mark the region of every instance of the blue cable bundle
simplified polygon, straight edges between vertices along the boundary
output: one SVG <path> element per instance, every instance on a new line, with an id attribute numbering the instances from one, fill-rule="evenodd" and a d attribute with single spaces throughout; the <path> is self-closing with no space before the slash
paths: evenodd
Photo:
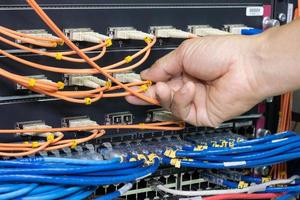
<path id="1" fill-rule="evenodd" d="M 254 167 L 271 165 L 284 162 L 295 159 L 300 158 L 300 136 L 292 132 L 285 132 L 247 141 L 244 141 L 234 144 L 234 147 L 214 147 L 208 146 L 200 150 L 189 149 L 185 148 L 182 150 L 174 151 L 170 150 L 165 152 L 165 156 L 162 163 L 175 165 L 181 167 L 187 167 L 202 168 L 215 169 L 238 168 L 254 168 Z"/>
<path id="2" fill-rule="evenodd" d="M 4 160 L 0 161 L 0 200 L 5 199 L 32 200 L 77 199 L 85 199 L 92 195 L 96 190 L 98 186 L 108 185 L 112 184 L 127 183 L 117 191 L 99 198 L 101 200 L 114 199 L 122 195 L 132 187 L 131 183 L 139 179 L 150 175 L 158 169 L 160 160 L 157 157 L 146 163 L 144 159 L 138 160 L 131 162 L 122 162 L 120 158 L 115 158 L 111 160 L 87 160 L 67 158 L 43 157 L 26 158 L 11 160 Z"/>

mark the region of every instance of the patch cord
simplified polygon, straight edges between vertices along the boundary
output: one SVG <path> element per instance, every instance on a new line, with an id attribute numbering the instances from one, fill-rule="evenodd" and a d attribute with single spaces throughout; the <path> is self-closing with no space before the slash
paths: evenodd
<path id="1" fill-rule="evenodd" d="M 94 123 L 87 124 L 81 124 L 74 126 L 70 127 L 54 128 L 46 126 L 38 127 L 40 128 L 33 127 L 33 129 L 20 129 L 0 130 L 0 134 L 28 134 L 36 136 L 43 136 L 45 137 L 40 137 L 41 141 L 29 141 L 22 143 L 0 143 L 0 156 L 14 157 L 18 157 L 36 154 L 41 151 L 47 151 L 58 150 L 64 148 L 76 148 L 77 145 L 83 143 L 99 138 L 105 134 L 105 129 L 126 129 L 159 130 L 180 130 L 184 127 L 176 122 L 161 122 L 157 123 L 137 124 L 126 125 L 122 124 L 114 125 L 98 125 Z M 77 132 L 81 133 L 86 132 L 90 134 L 87 136 L 81 137 L 77 139 L 63 139 L 64 135 L 63 132 Z"/>
<path id="2" fill-rule="evenodd" d="M 62 199 L 84 199 L 93 196 L 98 186 L 112 184 L 118 184 L 124 182 L 134 182 L 150 175 L 156 171 L 159 165 L 159 160 L 155 157 L 150 157 L 146 160 L 142 158 L 138 158 L 128 161 L 119 156 L 110 157 L 111 155 L 101 155 L 108 160 L 94 160 L 86 159 L 86 155 L 81 155 L 80 159 L 76 159 L 71 157 L 33 157 L 10 160 L 4 160 L 0 161 L 3 178 L 0 185 L 0 199 Z M 132 183 L 126 183 L 123 187 L 112 193 L 96 198 L 98 200 L 117 198 L 125 193 L 132 187 Z M 132 174 L 132 170 L 137 173 Z"/>

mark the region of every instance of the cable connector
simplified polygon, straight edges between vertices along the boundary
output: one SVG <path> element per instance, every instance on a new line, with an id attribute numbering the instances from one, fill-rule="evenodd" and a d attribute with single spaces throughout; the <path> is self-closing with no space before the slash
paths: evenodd
<path id="1" fill-rule="evenodd" d="M 82 117 L 78 117 L 64 118 L 63 121 L 63 126 L 66 127 L 74 128 L 81 127 L 93 126 L 97 126 L 98 124 L 97 122 L 90 119 L 89 117 L 85 116 L 80 116 Z"/>
<path id="2" fill-rule="evenodd" d="M 179 29 L 177 29 L 172 26 L 154 26 L 150 27 L 150 33 L 154 35 L 158 38 L 180 38 L 185 39 L 195 37 L 195 35 L 189 32 L 183 31 Z"/>
<path id="3" fill-rule="evenodd" d="M 110 27 L 108 30 L 108 35 L 113 39 L 121 39 L 128 40 L 126 39 L 137 40 L 143 40 L 147 42 L 148 40 L 148 42 L 154 38 L 154 36 L 148 33 L 147 33 L 140 31 L 139 31 L 132 27 Z M 150 38 L 146 40 L 146 38 Z"/>
<path id="4" fill-rule="evenodd" d="M 94 43 L 99 43 L 107 40 L 110 39 L 108 36 L 98 33 L 89 28 L 76 28 L 74 29 L 65 29 L 64 31 L 67 37 L 72 41 L 78 41 Z"/>
<path id="5" fill-rule="evenodd" d="M 226 31 L 211 27 L 212 26 L 204 25 L 189 25 L 188 27 L 188 31 L 198 36 L 202 36 L 217 35 L 229 35 L 232 34 Z"/>
<path id="6" fill-rule="evenodd" d="M 89 75 L 69 75 L 67 81 L 69 86 L 82 86 L 90 88 L 98 88 L 102 86 L 105 86 L 106 83 L 107 82 L 97 77 Z"/>
<path id="7" fill-rule="evenodd" d="M 36 37 L 44 38 L 49 39 L 53 39 L 59 41 L 55 44 L 62 45 L 64 45 L 63 40 L 62 40 L 55 36 L 49 33 L 44 29 L 33 29 L 31 30 L 18 30 L 16 31 L 22 33 Z M 25 43 L 20 40 L 16 40 L 16 43 Z"/>
<path id="8" fill-rule="evenodd" d="M 20 122 L 16 123 L 16 127 L 17 129 L 30 130 L 50 129 L 53 127 L 46 125 L 44 121 L 40 120 L 36 121 Z M 53 134 L 49 132 L 45 133 L 38 133 L 30 132 L 27 132 L 23 133 L 19 133 L 19 135 L 36 136 L 42 137 L 46 137 L 46 138 L 50 135 L 52 135 Z"/>
<path id="9" fill-rule="evenodd" d="M 114 73 L 113 76 L 115 78 L 119 81 L 123 83 L 128 83 L 141 82 L 142 80 L 140 74 L 134 73 L 135 72 L 132 72 L 128 73 Z"/>

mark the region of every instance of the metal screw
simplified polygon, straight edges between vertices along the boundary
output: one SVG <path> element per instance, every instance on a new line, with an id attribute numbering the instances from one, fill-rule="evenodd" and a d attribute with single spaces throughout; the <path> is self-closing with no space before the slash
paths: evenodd
<path id="1" fill-rule="evenodd" d="M 286 22 L 287 18 L 286 14 L 285 13 L 281 13 L 278 15 L 278 19 L 282 22 Z"/>

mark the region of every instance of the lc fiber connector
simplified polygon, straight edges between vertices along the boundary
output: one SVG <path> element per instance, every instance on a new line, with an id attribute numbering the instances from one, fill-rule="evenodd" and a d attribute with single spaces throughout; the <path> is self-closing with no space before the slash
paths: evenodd
<path id="1" fill-rule="evenodd" d="M 202 36 L 217 35 L 229 35 L 230 33 L 223 30 L 222 30 L 215 28 L 212 27 L 208 25 L 189 25 L 188 27 L 188 31 L 198 36 Z"/>
<path id="2" fill-rule="evenodd" d="M 72 41 L 78 41 L 94 43 L 101 43 L 99 42 L 104 41 L 108 39 L 109 39 L 109 37 L 105 35 L 98 33 L 89 28 L 76 28 L 72 29 L 73 28 L 69 29 L 64 29 L 64 32 L 68 38 Z"/>
<path id="3" fill-rule="evenodd" d="M 98 124 L 97 122 L 92 120 L 87 116 L 79 116 L 75 117 L 71 117 L 63 118 L 62 121 L 62 127 L 68 127 L 73 128 L 80 127 L 93 126 L 97 126 Z"/>
<path id="4" fill-rule="evenodd" d="M 28 130 L 45 129 L 51 129 L 52 127 L 48 125 L 46 125 L 44 121 L 40 120 L 38 120 L 36 121 L 17 122 L 16 124 L 16 128 L 19 129 Z M 34 136 L 47 137 L 47 136 L 52 133 L 39 133 L 25 132 L 18 135 L 30 136 Z"/>
<path id="5" fill-rule="evenodd" d="M 172 26 L 151 26 L 150 29 L 150 33 L 154 35 L 158 38 L 183 38 L 183 39 L 195 37 L 195 35 L 189 32 L 183 31 Z"/>
<path id="6" fill-rule="evenodd" d="M 112 27 L 108 28 L 108 35 L 113 39 L 121 39 L 128 40 L 126 39 L 137 40 L 144 40 L 145 38 L 149 38 L 153 39 L 154 37 L 153 35 L 140 31 L 132 27 Z"/>

